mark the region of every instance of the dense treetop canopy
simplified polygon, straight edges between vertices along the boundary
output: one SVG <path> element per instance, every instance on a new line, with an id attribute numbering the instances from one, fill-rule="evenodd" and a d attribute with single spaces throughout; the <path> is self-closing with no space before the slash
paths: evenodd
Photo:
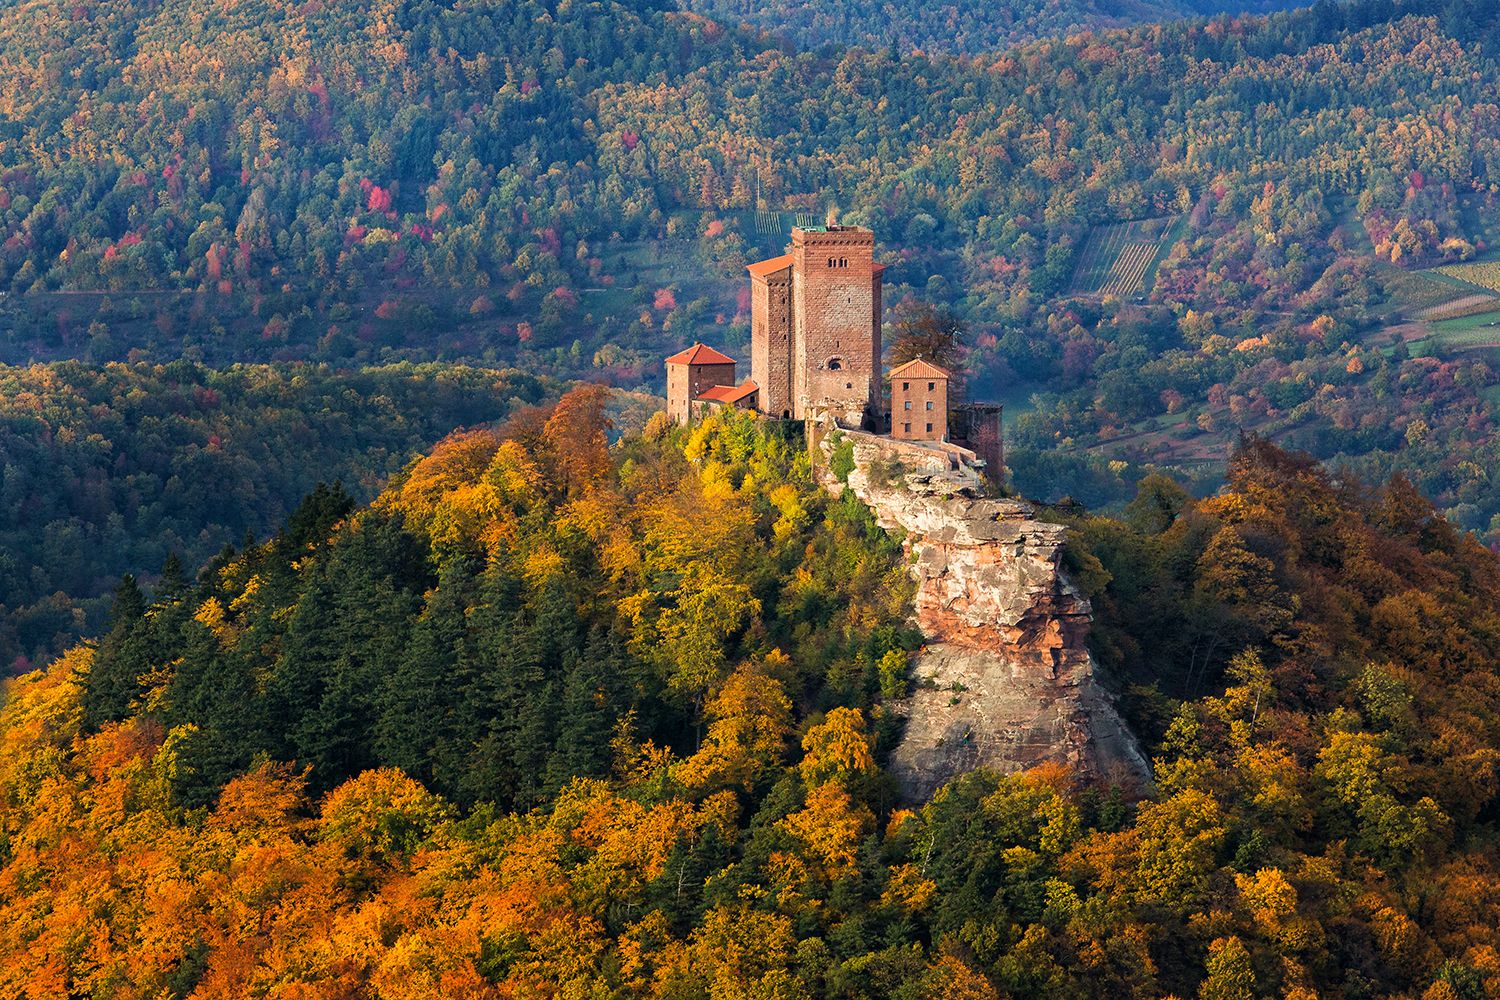
<path id="1" fill-rule="evenodd" d="M 1465 259 L 1491 243 L 1500 171 L 1494 3 L 1380 0 L 1072 34 L 968 54 L 861 48 L 797 51 L 724 22 L 647 3 L 242 3 L 31 0 L 0 12 L 0 281 L 7 356 L 176 357 L 185 345 L 212 361 L 314 357 L 339 363 L 457 356 L 643 385 L 659 384 L 661 354 L 696 338 L 742 348 L 746 329 L 742 264 L 780 239 L 759 233 L 756 210 L 839 214 L 879 228 L 892 302 L 916 295 L 970 324 L 969 385 L 1033 415 L 1016 429 L 1016 481 L 1032 494 L 1121 504 L 1154 465 L 1216 485 L 1233 435 L 1250 429 L 1380 477 L 1405 469 L 1463 527 L 1500 536 L 1500 487 L 1478 472 L 1500 460 L 1493 408 L 1496 371 L 1480 352 L 1414 358 L 1379 327 L 1400 269 Z M 1145 301 L 1077 300 L 1072 281 L 1098 225 L 1149 218 L 1172 221 Z"/>
<path id="2" fill-rule="evenodd" d="M 793 42 L 804 48 L 834 45 L 952 53 L 993 51 L 1039 38 L 1206 14 L 1277 10 L 1302 5 L 1292 0 L 1247 0 L 1225 3 L 1214 0 L 1111 0 L 1057 3 L 1040 0 L 1007 0 L 1003 3 L 981 3 L 968 0 L 906 0 L 878 3 L 862 0 L 834 5 L 810 3 L 737 0 L 692 0 L 684 6 L 731 24 L 745 24 Z"/>

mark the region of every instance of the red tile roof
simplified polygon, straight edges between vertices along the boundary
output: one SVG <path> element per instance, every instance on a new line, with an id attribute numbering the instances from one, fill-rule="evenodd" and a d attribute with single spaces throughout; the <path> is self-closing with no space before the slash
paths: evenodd
<path id="1" fill-rule="evenodd" d="M 876 262 L 872 264 L 872 274 L 879 275 L 883 273 L 887 268 L 886 264 Z"/>
<path id="2" fill-rule="evenodd" d="M 901 376 L 912 378 L 935 378 L 950 379 L 952 374 L 942 368 L 920 358 L 916 358 L 894 368 L 887 374 L 886 378 L 894 378 Z"/>
<path id="3" fill-rule="evenodd" d="M 791 254 L 786 254 L 748 265 L 747 269 L 754 277 L 765 277 L 784 270 L 792 265 L 793 258 Z"/>
<path id="4" fill-rule="evenodd" d="M 738 386 L 715 386 L 705 391 L 697 397 L 701 400 L 730 404 L 736 403 L 758 391 L 758 385 L 752 380 L 747 380 Z"/>
<path id="5" fill-rule="evenodd" d="M 690 347 L 667 358 L 666 364 L 699 365 L 729 365 L 738 364 L 735 360 L 701 343 L 695 343 Z"/>

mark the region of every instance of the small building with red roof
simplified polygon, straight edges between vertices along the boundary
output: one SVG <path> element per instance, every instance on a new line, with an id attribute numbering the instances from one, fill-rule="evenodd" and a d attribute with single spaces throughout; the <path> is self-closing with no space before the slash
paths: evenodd
<path id="1" fill-rule="evenodd" d="M 886 376 L 890 384 L 891 409 L 890 414 L 892 439 L 916 441 L 946 441 L 948 433 L 948 385 L 952 375 L 948 371 L 918 357 L 892 369 Z"/>
<path id="2" fill-rule="evenodd" d="M 722 406 L 728 406 L 757 410 L 758 386 L 753 380 L 747 380 L 736 386 L 728 385 L 715 386 L 700 394 L 693 402 L 693 412 L 696 417 L 705 411 L 715 409 Z"/>
<path id="3" fill-rule="evenodd" d="M 735 387 L 737 361 L 701 343 L 696 344 L 667 358 L 665 362 L 667 377 L 667 411 L 669 418 L 678 423 L 687 424 L 693 415 L 693 403 L 707 391 L 716 387 Z"/>

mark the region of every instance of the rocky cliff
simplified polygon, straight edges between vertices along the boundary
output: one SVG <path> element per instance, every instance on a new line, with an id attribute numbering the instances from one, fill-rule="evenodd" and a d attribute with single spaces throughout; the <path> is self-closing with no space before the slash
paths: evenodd
<path id="1" fill-rule="evenodd" d="M 986 498 L 984 478 L 962 461 L 961 449 L 938 450 L 853 432 L 815 430 L 818 474 L 831 492 L 852 488 L 884 528 L 902 533 L 918 588 L 914 606 L 918 623 L 931 642 L 917 657 L 914 692 L 900 707 L 908 719 L 903 741 L 892 757 L 891 768 L 909 799 L 923 800 L 954 776 L 983 765 L 1010 772 L 1049 762 L 1068 764 L 1084 779 L 1099 778 L 1137 787 L 1149 781 L 1149 765 L 1099 680 L 1086 641 L 1091 615 L 1089 603 L 1060 568 L 1066 529 L 1036 519 L 1034 508 L 1022 501 Z M 843 449 L 845 460 L 852 445 L 854 468 L 843 481 L 832 470 L 834 448 Z"/>

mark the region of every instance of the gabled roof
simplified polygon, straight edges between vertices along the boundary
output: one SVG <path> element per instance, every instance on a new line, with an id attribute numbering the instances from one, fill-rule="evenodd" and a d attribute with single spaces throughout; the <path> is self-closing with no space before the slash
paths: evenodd
<path id="1" fill-rule="evenodd" d="M 887 375 L 888 379 L 902 377 L 921 379 L 926 378 L 934 378 L 951 379 L 951 373 L 938 366 L 920 358 L 916 358 L 892 369 Z"/>
<path id="2" fill-rule="evenodd" d="M 701 343 L 694 343 L 692 346 L 667 358 L 665 364 L 700 365 L 731 365 L 738 364 L 735 360 Z"/>
<path id="3" fill-rule="evenodd" d="M 876 262 L 872 264 L 872 274 L 879 275 L 883 273 L 887 268 L 886 264 Z"/>
<path id="4" fill-rule="evenodd" d="M 792 265 L 793 259 L 792 254 L 786 254 L 748 265 L 747 269 L 754 277 L 765 277 L 787 269 Z"/>
<path id="5" fill-rule="evenodd" d="M 758 391 L 758 385 L 752 380 L 747 380 L 738 386 L 715 386 L 705 391 L 697 397 L 701 400 L 731 404 L 736 403 Z"/>

